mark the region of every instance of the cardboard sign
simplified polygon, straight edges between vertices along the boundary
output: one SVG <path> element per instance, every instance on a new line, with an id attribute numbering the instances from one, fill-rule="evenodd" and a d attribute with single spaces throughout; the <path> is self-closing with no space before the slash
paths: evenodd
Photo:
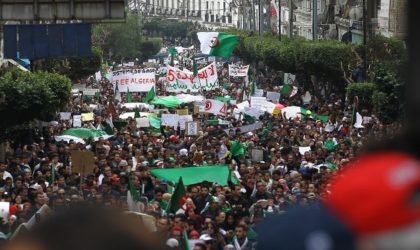
<path id="1" fill-rule="evenodd" d="M 94 113 L 82 113 L 81 116 L 81 118 L 83 122 L 92 121 L 94 120 Z"/>
<path id="2" fill-rule="evenodd" d="M 63 120 L 70 120 L 71 118 L 71 112 L 60 112 L 60 119 Z"/>
<path id="3" fill-rule="evenodd" d="M 193 119 L 192 115 L 181 115 L 183 116 L 179 116 L 179 120 L 178 120 L 180 128 L 180 130 L 185 130 L 186 124 L 188 122 L 192 122 L 193 120 Z"/>
<path id="4" fill-rule="evenodd" d="M 73 127 L 82 127 L 82 119 L 81 117 L 83 116 L 79 115 L 74 115 L 73 118 Z"/>
<path id="5" fill-rule="evenodd" d="M 311 151 L 311 147 L 299 147 L 299 151 L 302 156 L 303 154 L 304 156 L 305 152 L 310 152 Z"/>
<path id="6" fill-rule="evenodd" d="M 253 96 L 256 97 L 262 97 L 264 94 L 264 90 L 262 89 L 255 89 L 255 92 Z"/>
<path id="7" fill-rule="evenodd" d="M 93 96 L 98 92 L 100 92 L 100 90 L 98 89 L 84 89 L 83 91 L 83 95 L 88 96 Z"/>
<path id="8" fill-rule="evenodd" d="M 177 114 L 180 116 L 188 115 L 188 109 L 177 109 Z"/>
<path id="9" fill-rule="evenodd" d="M 285 86 L 287 84 L 294 85 L 296 82 L 296 75 L 294 75 L 290 73 L 284 73 L 284 82 Z"/>
<path id="10" fill-rule="evenodd" d="M 229 76 L 232 77 L 244 77 L 248 75 L 249 65 L 245 65 L 243 66 L 232 64 L 234 65 L 229 65 Z"/>
<path id="11" fill-rule="evenodd" d="M 161 119 L 161 125 L 163 126 L 167 126 L 178 127 L 179 120 L 179 116 L 176 114 L 162 114 Z"/>
<path id="12" fill-rule="evenodd" d="M 257 149 L 252 149 L 251 154 L 251 158 L 253 162 L 259 162 L 263 161 L 263 150 Z"/>
<path id="13" fill-rule="evenodd" d="M 280 93 L 276 92 L 273 92 L 267 91 L 267 96 L 266 94 L 267 100 L 268 101 L 273 101 L 274 103 L 278 103 L 280 98 Z"/>
<path id="14" fill-rule="evenodd" d="M 253 108 L 259 109 L 263 109 L 265 107 L 266 99 L 265 97 L 251 97 L 251 101 L 250 106 Z"/>
<path id="15" fill-rule="evenodd" d="M 75 150 L 71 152 L 71 159 L 72 164 L 71 167 L 73 173 L 79 173 L 83 175 L 88 173 L 92 173 L 95 167 L 94 160 L 94 153 L 91 151 L 77 151 Z"/>
<path id="16" fill-rule="evenodd" d="M 186 135 L 189 136 L 194 136 L 198 135 L 199 129 L 199 123 L 197 122 L 187 122 L 186 125 Z"/>
<path id="17" fill-rule="evenodd" d="M 149 118 L 145 117 L 141 118 L 136 118 L 136 120 L 137 128 L 148 127 L 150 126 L 149 122 Z"/>
<path id="18" fill-rule="evenodd" d="M 261 122 L 256 122 L 256 123 L 248 125 L 247 125 L 240 127 L 226 129 L 223 131 L 229 135 L 234 135 L 236 134 L 236 130 L 240 129 L 240 133 L 245 133 L 249 132 L 262 128 L 263 123 Z"/>

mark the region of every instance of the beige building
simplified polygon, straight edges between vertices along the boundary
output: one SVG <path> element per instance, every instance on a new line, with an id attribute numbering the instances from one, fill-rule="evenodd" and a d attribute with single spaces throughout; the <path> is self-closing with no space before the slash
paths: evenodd
<path id="1" fill-rule="evenodd" d="M 197 22 L 209 28 L 226 27 L 237 27 L 238 23 L 239 13 L 234 0 L 132 0 L 128 2 L 131 9 L 139 9 L 149 17 L 161 17 L 173 20 L 179 20 Z"/>

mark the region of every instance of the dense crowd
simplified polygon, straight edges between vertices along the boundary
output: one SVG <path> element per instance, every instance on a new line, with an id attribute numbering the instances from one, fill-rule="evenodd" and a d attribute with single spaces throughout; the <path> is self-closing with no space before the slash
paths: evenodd
<path id="1" fill-rule="evenodd" d="M 282 97 L 279 102 L 285 106 L 300 106 L 319 115 L 330 117 L 327 122 L 303 116 L 295 119 L 287 119 L 281 115 L 265 114 L 253 120 L 233 116 L 234 103 L 228 103 L 228 113 L 226 117 L 214 117 L 210 114 L 194 113 L 194 104 L 182 104 L 180 108 L 187 108 L 196 120 L 200 121 L 202 130 L 198 136 L 186 136 L 182 130 L 163 126 L 159 129 L 136 127 L 136 119 L 118 120 L 119 115 L 127 110 L 114 99 L 114 87 L 105 77 L 98 82 L 92 77 L 79 83 L 87 87 L 100 89 L 100 95 L 87 97 L 75 92 L 66 110 L 74 115 L 94 111 L 95 117 L 94 122 L 84 122 L 83 127 L 103 130 L 107 125 L 105 121 L 112 114 L 114 121 L 114 136 L 95 140 L 87 138 L 85 143 L 55 141 L 54 137 L 72 126 L 69 120 L 50 123 L 44 127 L 34 129 L 26 145 L 12 139 L 6 142 L 6 160 L 0 163 L 0 194 L 2 201 L 10 202 L 10 215 L 7 221 L 3 221 L 2 232 L 4 238 L 13 234 L 20 224 L 27 222 L 45 204 L 57 211 L 85 202 L 123 210 L 128 210 L 127 200 L 128 182 L 132 183 L 141 196 L 142 212 L 155 218 L 156 233 L 169 247 L 180 248 L 183 244 L 184 231 L 195 249 L 252 249 L 257 244 L 258 230 L 254 227 L 262 220 L 298 207 L 317 210 L 322 200 L 329 196 L 330 180 L 350 161 L 357 155 L 370 137 L 390 136 L 400 129 L 398 125 L 383 126 L 368 110 L 359 111 L 363 116 L 370 117 L 360 130 L 353 127 L 352 102 L 333 92 L 316 89 L 309 102 L 303 101 L 306 90 L 299 88 L 298 94 L 292 97 Z M 185 187 L 187 192 L 186 209 L 181 213 L 171 214 L 168 209 L 174 184 L 157 178 L 150 173 L 151 169 L 227 164 L 237 181 L 225 186 L 215 183 L 199 183 Z M 240 103 L 250 95 L 250 87 L 244 88 L 243 79 L 229 79 L 227 63 L 219 62 L 219 90 L 198 93 L 212 100 L 215 96 L 229 97 Z M 95 167 L 93 172 L 84 176 L 71 172 L 71 151 L 86 149 L 95 153 Z M 257 88 L 267 91 L 280 91 L 283 75 L 258 67 L 251 70 L 255 75 Z M 256 120 L 263 123 L 262 129 L 244 133 L 237 130 L 229 135 L 224 131 L 228 128 L 235 128 L 254 123 Z M 170 95 L 164 89 L 164 72 L 157 76 L 157 96 Z M 252 161 L 252 149 L 263 150 L 263 159 L 258 162 Z M 146 93 L 133 93 L 133 102 L 143 102 Z M 219 119 L 229 121 L 229 125 L 211 124 L 205 121 Z M 233 153 L 232 148 L 240 145 L 245 149 L 240 153 Z M 163 108 L 163 113 L 176 113 L 174 108 Z M 311 147 L 302 154 L 301 147 Z M 127 95 L 123 93 L 122 103 L 126 102 Z"/>

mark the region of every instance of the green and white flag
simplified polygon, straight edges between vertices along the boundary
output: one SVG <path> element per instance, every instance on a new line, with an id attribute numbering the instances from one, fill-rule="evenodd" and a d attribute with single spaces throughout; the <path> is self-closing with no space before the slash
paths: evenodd
<path id="1" fill-rule="evenodd" d="M 130 103 L 132 103 L 132 94 L 127 86 L 127 101 L 125 102 Z"/>
<path id="2" fill-rule="evenodd" d="M 198 32 L 197 35 L 199 40 L 201 44 L 200 48 L 202 53 L 207 54 L 213 56 L 218 56 L 222 57 L 226 59 L 230 57 L 234 49 L 239 43 L 240 36 L 235 35 L 231 35 L 226 33 L 212 32 Z"/>
<path id="3" fill-rule="evenodd" d="M 147 103 L 151 101 L 155 98 L 155 89 L 156 88 L 152 87 L 145 98 L 144 101 L 145 102 Z"/>
<path id="4" fill-rule="evenodd" d="M 118 84 L 116 84 L 115 93 L 115 100 L 118 100 L 120 103 L 122 99 L 121 97 L 121 94 L 118 87 Z"/>
<path id="5" fill-rule="evenodd" d="M 288 97 L 292 97 L 297 94 L 298 90 L 298 88 L 289 84 L 286 84 L 281 87 L 281 95 L 284 96 Z"/>

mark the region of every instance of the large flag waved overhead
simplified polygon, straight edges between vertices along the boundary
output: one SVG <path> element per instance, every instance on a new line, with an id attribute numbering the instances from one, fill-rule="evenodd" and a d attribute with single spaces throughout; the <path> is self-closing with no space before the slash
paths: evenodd
<path id="1" fill-rule="evenodd" d="M 226 33 L 212 32 L 198 32 L 197 35 L 199 40 L 201 44 L 201 49 L 202 53 L 214 56 L 219 56 L 225 58 L 229 58 L 231 55 L 235 47 L 238 45 L 240 36 L 235 35 L 231 35 Z"/>

